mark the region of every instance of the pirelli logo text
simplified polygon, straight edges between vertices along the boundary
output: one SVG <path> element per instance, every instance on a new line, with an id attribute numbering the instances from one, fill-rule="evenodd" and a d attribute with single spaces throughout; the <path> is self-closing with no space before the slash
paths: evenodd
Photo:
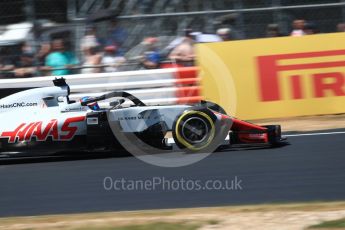
<path id="1" fill-rule="evenodd" d="M 16 108 L 31 107 L 38 106 L 38 103 L 34 102 L 30 103 L 31 102 L 14 102 L 16 103 L 8 104 L 0 104 L 0 109 L 7 109 Z"/>
<path id="2" fill-rule="evenodd" d="M 260 100 L 265 102 L 292 99 L 304 99 L 308 97 L 317 98 L 321 98 L 331 96 L 345 96 L 345 50 L 331 50 L 329 51 L 307 52 L 299 53 L 262 56 L 257 57 L 258 70 L 259 80 Z M 283 87 L 282 82 L 287 82 L 290 98 L 285 98 L 282 89 Z M 311 87 L 311 96 L 307 96 L 306 87 Z M 308 83 L 302 79 L 308 78 Z"/>

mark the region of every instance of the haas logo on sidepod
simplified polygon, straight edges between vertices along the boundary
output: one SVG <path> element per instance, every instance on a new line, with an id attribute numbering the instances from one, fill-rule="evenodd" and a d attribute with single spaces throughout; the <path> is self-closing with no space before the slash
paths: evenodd
<path id="1" fill-rule="evenodd" d="M 34 136 L 36 139 L 36 141 L 44 141 L 50 136 L 55 141 L 67 141 L 72 139 L 79 128 L 72 123 L 83 122 L 85 119 L 84 115 L 79 117 L 75 117 L 66 119 L 61 127 L 58 126 L 58 122 L 56 119 L 52 119 L 48 124 L 44 125 L 42 121 L 37 122 L 25 123 L 20 124 L 15 130 L 11 131 L 6 131 L 1 133 L 1 138 L 8 138 L 8 143 L 15 143 L 21 141 L 30 141 Z"/>

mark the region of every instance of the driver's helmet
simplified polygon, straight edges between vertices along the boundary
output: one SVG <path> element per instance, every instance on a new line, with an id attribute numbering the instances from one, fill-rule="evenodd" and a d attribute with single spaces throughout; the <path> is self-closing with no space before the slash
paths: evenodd
<path id="1" fill-rule="evenodd" d="M 97 102 L 93 102 L 86 105 L 91 109 L 91 110 L 96 111 L 100 110 L 100 108 Z M 86 97 L 82 97 L 80 100 L 80 102 L 84 102 L 92 98 L 88 96 L 84 96 Z"/>

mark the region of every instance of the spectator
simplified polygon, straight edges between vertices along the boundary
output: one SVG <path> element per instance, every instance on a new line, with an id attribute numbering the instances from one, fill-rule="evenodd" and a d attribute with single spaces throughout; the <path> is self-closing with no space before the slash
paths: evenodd
<path id="1" fill-rule="evenodd" d="M 317 28 L 316 24 L 312 22 L 307 22 L 306 24 L 305 22 L 304 31 L 305 35 L 309 35 L 316 34 L 320 31 Z"/>
<path id="2" fill-rule="evenodd" d="M 45 65 L 47 68 L 42 69 L 45 70 L 51 70 L 51 74 L 54 75 L 64 75 L 71 74 L 70 66 L 71 67 L 77 64 L 77 60 L 75 56 L 72 52 L 68 51 L 66 51 L 66 48 L 63 40 L 61 39 L 57 39 L 52 42 L 52 52 L 46 57 L 45 61 Z"/>
<path id="3" fill-rule="evenodd" d="M 182 40 L 181 43 L 176 46 L 171 52 L 168 57 L 172 60 L 177 62 L 177 64 L 180 64 L 184 66 L 192 66 L 194 65 L 195 55 L 194 40 L 192 35 L 192 31 L 190 29 L 186 29 L 188 30 L 185 30 L 185 36 Z"/>
<path id="4" fill-rule="evenodd" d="M 36 73 L 37 68 L 35 66 L 34 59 L 34 53 L 33 53 L 29 51 L 24 51 L 21 55 L 19 60 L 16 64 L 14 72 L 15 73 L 15 77 L 23 77 L 27 78 L 28 77 L 34 77 Z"/>
<path id="5" fill-rule="evenodd" d="M 279 25 L 277 24 L 268 24 L 267 26 L 266 33 L 266 37 L 280 37 L 284 35 L 280 32 L 280 30 Z"/>
<path id="6" fill-rule="evenodd" d="M 83 52 L 85 48 L 88 48 L 98 46 L 100 45 L 97 38 L 96 33 L 96 28 L 94 27 L 88 27 L 86 30 L 85 35 L 81 40 L 81 49 Z"/>
<path id="7" fill-rule="evenodd" d="M 13 69 L 14 71 L 14 62 L 11 57 L 10 52 L 8 47 L 0 47 L 0 78 L 10 78 L 14 76 Z"/>
<path id="8" fill-rule="evenodd" d="M 123 47 L 122 47 L 128 36 L 128 35 L 127 31 L 118 25 L 118 23 L 117 19 L 113 19 L 111 23 L 111 27 L 109 33 L 109 37 L 106 41 L 106 44 L 104 45 L 113 45 L 117 46 L 117 52 L 124 52 Z"/>
<path id="9" fill-rule="evenodd" d="M 106 46 L 104 49 L 104 55 L 101 61 L 101 64 L 105 66 L 103 70 L 105 72 L 116 72 L 118 67 L 126 61 L 126 59 L 122 56 L 117 53 L 117 47 L 115 46 Z"/>
<path id="10" fill-rule="evenodd" d="M 290 35 L 296 37 L 302 36 L 305 35 L 304 28 L 305 24 L 305 20 L 300 19 L 298 20 L 294 20 L 292 25 L 293 27 L 293 29 Z"/>
<path id="11" fill-rule="evenodd" d="M 340 32 L 345 32 L 345 23 L 339 23 L 337 26 L 337 31 Z"/>
<path id="12" fill-rule="evenodd" d="M 39 49 L 37 55 L 36 53 L 36 58 L 38 63 L 40 66 L 44 66 L 45 64 L 45 60 L 46 58 L 49 54 L 51 50 L 51 44 L 49 42 L 45 41 L 43 42 L 42 42 Z"/>
<path id="13" fill-rule="evenodd" d="M 221 28 L 217 30 L 217 35 L 224 41 L 230 41 L 231 39 L 231 29 L 229 28 Z"/>
<path id="14" fill-rule="evenodd" d="M 161 59 L 160 54 L 156 46 L 158 39 L 154 37 L 150 37 L 150 38 L 145 39 L 143 43 L 146 45 L 146 49 L 144 53 L 143 52 L 142 65 L 147 69 L 154 69 L 159 67 Z"/>
<path id="15" fill-rule="evenodd" d="M 219 28 L 229 28 L 231 33 L 231 40 L 236 40 L 245 39 L 245 37 L 243 33 L 236 25 L 239 24 L 236 22 L 240 19 L 240 15 L 236 13 L 231 13 L 229 14 L 223 15 L 215 19 L 214 23 L 217 24 Z"/>
<path id="16" fill-rule="evenodd" d="M 95 68 L 95 66 L 97 66 L 101 64 L 102 57 L 98 51 L 98 46 L 95 44 L 91 45 L 93 46 L 84 46 L 83 50 L 84 56 L 83 68 L 84 67 L 86 67 L 81 70 L 81 73 L 85 74 L 86 73 L 98 73 L 102 70 L 99 68 Z"/>
<path id="17" fill-rule="evenodd" d="M 14 70 L 14 66 L 11 62 L 10 60 L 3 56 L 1 57 L 0 58 L 0 78 L 9 78 L 14 76 L 12 71 Z"/>

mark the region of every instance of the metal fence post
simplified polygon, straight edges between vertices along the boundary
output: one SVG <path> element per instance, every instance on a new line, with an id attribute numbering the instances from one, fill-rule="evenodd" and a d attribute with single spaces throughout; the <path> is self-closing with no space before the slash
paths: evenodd
<path id="1" fill-rule="evenodd" d="M 241 39 L 242 39 L 246 37 L 246 32 L 244 28 L 245 28 L 244 24 L 243 11 L 243 4 L 242 0 L 236 0 L 238 1 L 234 1 L 234 7 L 236 11 L 238 14 L 238 18 L 236 18 L 236 26 L 240 29 L 241 33 Z"/>
<path id="2" fill-rule="evenodd" d="M 27 20 L 28 21 L 32 23 L 32 41 L 30 41 L 30 47 L 31 45 L 33 50 L 32 50 L 34 54 L 37 54 L 39 48 L 38 39 L 38 34 L 36 16 L 34 1 L 35 0 L 25 0 L 25 12 Z M 36 55 L 34 55 L 34 66 L 39 68 L 40 64 Z M 35 71 L 34 75 L 37 76 L 39 75 L 38 71 Z"/>
<path id="3" fill-rule="evenodd" d="M 343 3 L 342 10 L 342 22 L 345 22 L 345 0 L 341 0 L 339 1 Z"/>

